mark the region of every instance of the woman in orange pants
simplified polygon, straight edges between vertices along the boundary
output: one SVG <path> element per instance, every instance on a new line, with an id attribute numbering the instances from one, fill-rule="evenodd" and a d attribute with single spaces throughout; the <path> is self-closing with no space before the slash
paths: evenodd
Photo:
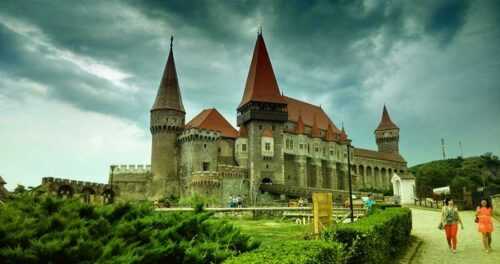
<path id="1" fill-rule="evenodd" d="M 479 207 L 477 207 L 476 214 L 477 219 L 478 229 L 482 236 L 482 240 L 485 251 L 488 253 L 491 251 L 491 234 L 493 231 L 493 224 L 492 217 L 493 209 L 489 200 L 482 199 Z"/>
<path id="2" fill-rule="evenodd" d="M 457 209 L 452 199 L 447 199 L 445 202 L 446 206 L 443 206 L 441 220 L 441 222 L 444 226 L 446 237 L 448 244 L 450 250 L 454 253 L 456 253 L 458 224 L 458 222 L 463 230 L 463 224 Z"/>

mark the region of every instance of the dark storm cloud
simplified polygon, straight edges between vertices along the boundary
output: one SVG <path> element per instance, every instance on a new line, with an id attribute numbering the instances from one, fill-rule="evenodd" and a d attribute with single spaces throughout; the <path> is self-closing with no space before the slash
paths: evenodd
<path id="1" fill-rule="evenodd" d="M 436 8 L 432 13 L 426 25 L 426 30 L 433 35 L 434 35 L 445 45 L 450 42 L 453 38 L 466 22 L 467 11 L 468 11 L 470 5 L 469 1 L 452 0 L 448 0 L 438 4 Z"/>
<path id="2" fill-rule="evenodd" d="M 381 108 L 383 102 L 397 106 L 389 109 L 402 109 L 423 95 L 418 91 L 429 91 L 435 84 L 440 83 L 438 95 L 442 101 L 450 100 L 449 94 L 455 94 L 461 101 L 472 93 L 459 81 L 448 76 L 463 75 L 470 79 L 480 78 L 477 95 L 485 96 L 486 91 L 498 95 L 484 79 L 491 81 L 495 64 L 488 69 L 484 64 L 488 57 L 484 54 L 474 63 L 443 58 L 444 62 L 435 68 L 436 75 L 421 69 L 433 68 L 432 60 L 438 58 L 439 52 L 417 68 L 405 72 L 405 81 L 397 91 L 385 91 L 389 79 L 397 75 L 398 71 L 419 60 L 408 55 L 407 61 L 396 62 L 399 52 L 415 45 L 429 49 L 451 50 L 457 54 L 475 56 L 458 37 L 470 22 L 471 12 L 484 5 L 490 5 L 485 9 L 500 10 L 496 1 L 369 1 L 214 1 L 134 1 L 130 0 L 90 1 L 0 1 L 0 75 L 13 79 L 27 79 L 47 87 L 46 97 L 68 103 L 84 110 L 117 116 L 138 123 L 140 127 L 147 127 L 148 110 L 153 102 L 167 55 L 170 35 L 175 34 L 174 50 L 181 87 L 188 115 L 193 116 L 202 108 L 217 107 L 232 123 L 235 118 L 235 109 L 241 97 L 255 39 L 257 26 L 261 24 L 280 88 L 287 95 L 322 105 L 339 126 L 344 119 L 352 130 L 353 137 L 368 138 L 380 115 L 369 110 Z M 499 15 L 481 16 L 487 25 L 471 26 L 472 40 L 482 41 L 488 34 L 497 42 Z M 115 81 L 100 75 L 78 65 L 82 61 L 99 65 L 124 76 Z M 7 26 L 5 21 L 20 22 L 21 33 Z M 2 93 L 14 96 L 16 87 L 1 87 Z M 77 63 L 60 57 L 68 53 L 77 58 Z M 36 28 L 34 35 L 30 30 L 23 35 L 23 25 Z M 484 50 L 494 55 L 495 50 L 488 46 Z M 464 72 L 471 64 L 475 69 Z M 372 142 L 371 137 L 361 143 Z M 453 49 L 458 43 L 462 49 Z M 410 76 L 420 76 L 414 81 Z"/>

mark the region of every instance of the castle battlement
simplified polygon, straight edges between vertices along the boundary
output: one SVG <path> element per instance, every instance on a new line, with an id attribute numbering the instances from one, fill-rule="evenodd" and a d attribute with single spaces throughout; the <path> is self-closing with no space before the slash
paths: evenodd
<path id="1" fill-rule="evenodd" d="M 108 184 L 91 182 L 75 180 L 67 179 L 63 178 L 47 177 L 43 177 L 42 180 L 42 184 L 48 184 L 67 185 L 85 187 L 99 187 L 103 188 L 109 186 Z"/>
<path id="2" fill-rule="evenodd" d="M 219 164 L 218 167 L 218 174 L 223 177 L 225 178 L 230 177 L 243 178 L 247 178 L 248 174 L 248 169 L 242 167 L 231 165 L 223 164 Z"/>
<path id="3" fill-rule="evenodd" d="M 151 165 L 139 164 L 123 164 L 119 165 L 110 165 L 110 175 L 111 173 L 112 167 L 114 166 L 114 168 L 113 175 L 126 174 L 140 174 L 151 173 Z"/>
<path id="4" fill-rule="evenodd" d="M 221 134 L 220 132 L 201 128 L 188 128 L 183 131 L 183 133 L 179 136 L 178 140 L 181 142 L 197 140 L 214 141 L 220 138 Z"/>
<path id="5" fill-rule="evenodd" d="M 197 171 L 192 173 L 191 180 L 191 184 L 194 185 L 216 185 L 216 186 L 220 185 L 220 180 L 219 173 L 216 171 Z"/>

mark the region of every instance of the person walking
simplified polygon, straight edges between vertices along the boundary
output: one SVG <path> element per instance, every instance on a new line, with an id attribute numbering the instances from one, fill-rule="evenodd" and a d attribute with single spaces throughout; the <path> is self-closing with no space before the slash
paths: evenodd
<path id="1" fill-rule="evenodd" d="M 478 225 L 478 230 L 481 234 L 484 248 L 487 253 L 491 252 L 491 243 L 492 237 L 491 237 L 493 230 L 493 223 L 492 219 L 493 209 L 491 203 L 489 199 L 482 199 L 479 206 L 477 207 L 476 214 L 476 221 Z"/>
<path id="2" fill-rule="evenodd" d="M 372 214 L 373 210 L 373 207 L 376 203 L 373 197 L 373 194 L 369 193 L 367 198 L 365 202 L 364 201 L 364 205 L 367 210 L 367 215 L 368 215 Z"/>
<path id="3" fill-rule="evenodd" d="M 457 241 L 458 224 L 460 224 L 463 230 L 463 223 L 461 219 L 459 214 L 458 209 L 454 204 L 453 199 L 445 199 L 445 206 L 443 206 L 442 210 L 440 227 L 444 228 L 448 245 L 450 250 L 454 253 L 456 253 Z"/>

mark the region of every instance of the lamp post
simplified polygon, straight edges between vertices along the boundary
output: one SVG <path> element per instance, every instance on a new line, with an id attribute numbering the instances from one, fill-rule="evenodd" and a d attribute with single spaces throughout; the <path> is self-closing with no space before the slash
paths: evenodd
<path id="1" fill-rule="evenodd" d="M 348 140 L 347 147 L 347 157 L 348 175 L 349 193 L 350 210 L 351 222 L 352 224 L 354 221 L 353 205 L 352 196 L 352 181 L 351 172 L 350 153 L 350 143 Z"/>

